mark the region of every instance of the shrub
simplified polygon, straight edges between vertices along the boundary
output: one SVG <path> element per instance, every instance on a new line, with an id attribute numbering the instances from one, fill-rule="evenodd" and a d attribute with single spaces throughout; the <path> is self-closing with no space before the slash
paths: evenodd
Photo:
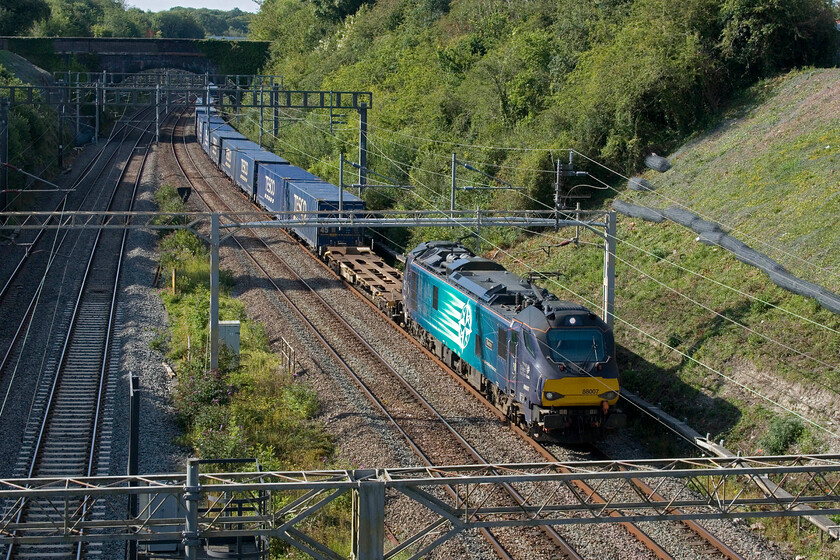
<path id="1" fill-rule="evenodd" d="M 785 453 L 799 438 L 803 433 L 804 427 L 801 421 L 797 418 L 787 416 L 785 417 L 777 417 L 771 420 L 767 434 L 761 439 L 761 443 L 766 454 L 771 455 L 780 455 Z"/>

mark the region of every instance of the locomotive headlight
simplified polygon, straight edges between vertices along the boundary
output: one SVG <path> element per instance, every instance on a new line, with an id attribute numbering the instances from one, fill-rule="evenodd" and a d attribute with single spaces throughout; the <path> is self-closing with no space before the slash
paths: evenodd
<path id="1" fill-rule="evenodd" d="M 564 397 L 564 395 L 554 392 L 548 391 L 543 394 L 545 400 L 552 401 L 560 399 Z"/>
<path id="2" fill-rule="evenodd" d="M 608 391 L 598 395 L 599 397 L 600 398 L 606 401 L 612 400 L 618 397 L 618 393 L 614 391 Z"/>

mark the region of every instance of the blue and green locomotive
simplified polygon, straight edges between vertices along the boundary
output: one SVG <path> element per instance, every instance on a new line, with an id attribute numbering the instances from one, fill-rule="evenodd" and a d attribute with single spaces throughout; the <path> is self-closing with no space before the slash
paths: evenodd
<path id="1" fill-rule="evenodd" d="M 604 430 L 622 425 L 625 417 L 615 409 L 620 389 L 613 334 L 605 322 L 583 306 L 561 300 L 508 271 L 499 263 L 476 256 L 460 244 L 442 241 L 422 243 L 408 255 L 403 283 L 403 300 L 405 320 L 408 329 L 419 338 L 440 358 L 480 391 L 513 422 L 527 429 L 535 437 L 572 442 L 597 438 Z"/>

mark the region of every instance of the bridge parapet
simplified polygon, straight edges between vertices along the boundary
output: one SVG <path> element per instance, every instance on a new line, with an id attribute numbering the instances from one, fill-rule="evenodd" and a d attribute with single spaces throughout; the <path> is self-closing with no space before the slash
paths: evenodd
<path id="1" fill-rule="evenodd" d="M 106 71 L 114 73 L 132 73 L 161 68 L 173 68 L 198 73 L 257 74 L 267 60 L 270 41 L 240 41 L 205 39 L 86 38 L 44 38 L 0 37 L 0 49 L 11 51 L 50 71 Z"/>

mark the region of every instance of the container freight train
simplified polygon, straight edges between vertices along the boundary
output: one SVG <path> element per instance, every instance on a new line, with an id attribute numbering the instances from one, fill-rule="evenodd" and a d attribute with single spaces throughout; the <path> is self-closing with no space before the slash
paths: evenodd
<path id="1" fill-rule="evenodd" d="M 623 426 L 625 418 L 615 407 L 620 394 L 613 333 L 604 321 L 582 306 L 561 300 L 504 269 L 500 264 L 474 255 L 462 245 L 450 242 L 436 241 L 421 244 L 407 256 L 402 289 L 405 323 L 409 331 L 492 402 L 514 423 L 526 429 L 536 438 L 574 443 L 595 439 L 606 430 Z"/>
<path id="2" fill-rule="evenodd" d="M 292 212 L 304 217 L 306 212 L 337 212 L 340 201 L 344 212 L 357 213 L 365 209 L 365 202 L 351 193 L 345 191 L 302 169 L 292 165 L 285 159 L 260 147 L 230 126 L 212 108 L 198 107 L 195 116 L 195 130 L 196 138 L 215 166 L 253 201 L 269 212 Z M 305 226 L 293 227 L 294 233 L 299 237 L 318 255 L 323 255 L 328 247 L 336 245 L 358 246 L 364 243 L 363 231 L 358 228 Z M 324 214 L 330 218 L 336 214 Z"/>
<path id="3" fill-rule="evenodd" d="M 581 442 L 597 438 L 604 430 L 623 425 L 624 417 L 615 407 L 619 392 L 613 333 L 603 321 L 581 305 L 562 301 L 505 270 L 500 264 L 476 256 L 459 244 L 439 241 L 422 244 L 408 255 L 404 277 L 372 254 L 360 229 L 299 226 L 292 231 L 345 280 L 359 287 L 381 310 L 400 322 L 447 364 L 480 391 L 513 422 L 528 430 L 535 437 L 567 442 Z M 212 109 L 196 112 L 195 136 L 216 166 L 256 204 L 271 212 L 338 211 L 340 189 L 253 143 L 224 122 Z M 365 202 L 347 191 L 341 193 L 344 210 L 356 213 L 365 210 Z"/>

